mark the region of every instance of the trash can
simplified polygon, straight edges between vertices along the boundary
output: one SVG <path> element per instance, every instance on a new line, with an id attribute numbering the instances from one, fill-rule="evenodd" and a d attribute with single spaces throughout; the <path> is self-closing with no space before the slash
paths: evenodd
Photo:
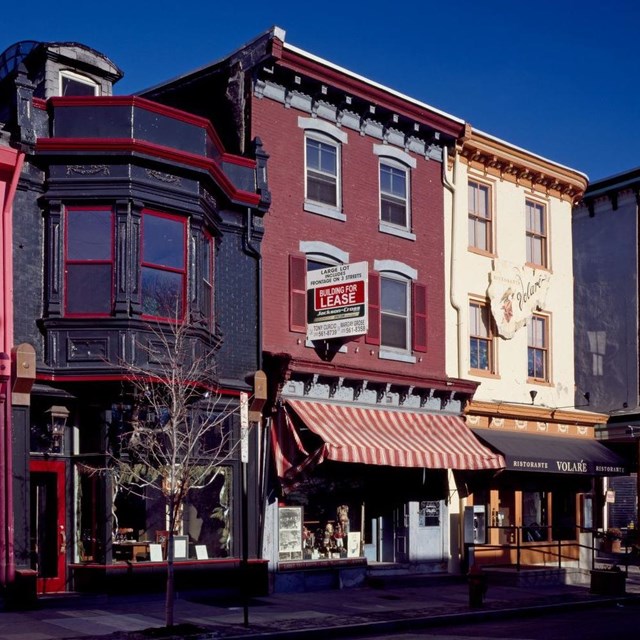
<path id="1" fill-rule="evenodd" d="M 472 607 L 482 607 L 485 594 L 487 590 L 487 576 L 480 568 L 473 564 L 468 573 L 469 599 L 469 605 Z"/>

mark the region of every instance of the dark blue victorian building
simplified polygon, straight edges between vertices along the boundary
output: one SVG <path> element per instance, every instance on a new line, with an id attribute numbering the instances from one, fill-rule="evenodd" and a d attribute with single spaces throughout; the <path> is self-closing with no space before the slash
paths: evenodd
<path id="1" fill-rule="evenodd" d="M 13 497 L 3 515 L 3 528 L 13 519 L 15 535 L 5 543 L 7 586 L 37 582 L 38 593 L 109 587 L 122 576 L 129 588 L 149 579 L 161 586 L 157 572 L 163 565 L 148 560 L 148 545 L 165 526 L 163 514 L 148 500 L 137 501 L 115 494 L 101 475 L 85 473 L 93 462 L 103 460 L 119 429 L 125 428 L 133 401 L 121 362 L 154 368 L 138 345 L 152 340 L 152 327 L 170 327 L 176 315 L 188 325 L 190 349 L 194 355 L 215 351 L 218 390 L 236 405 L 241 392 L 252 393 L 253 375 L 260 367 L 258 290 L 264 215 L 269 205 L 264 155 L 259 139 L 242 155 L 228 154 L 210 121 L 139 97 L 113 97 L 111 88 L 123 74 L 106 56 L 79 44 L 20 42 L 0 57 L 0 126 L 26 158 L 13 206 L 13 292 L 2 291 L 13 312 L 12 410 L 9 418 L 13 450 L 2 451 L 13 474 Z M 231 455 L 222 481 L 207 488 L 206 510 L 186 505 L 180 533 L 188 537 L 187 559 L 180 564 L 178 576 L 189 573 L 192 584 L 209 572 L 233 569 L 242 554 L 258 558 L 260 505 L 257 480 L 246 488 L 249 520 L 241 523 L 241 455 Z M 259 431 L 250 432 L 249 478 L 260 478 L 258 450 Z M 114 542 L 117 530 L 131 543 L 130 556 L 123 558 Z M 228 424 L 237 439 L 240 425 L 235 417 Z"/>

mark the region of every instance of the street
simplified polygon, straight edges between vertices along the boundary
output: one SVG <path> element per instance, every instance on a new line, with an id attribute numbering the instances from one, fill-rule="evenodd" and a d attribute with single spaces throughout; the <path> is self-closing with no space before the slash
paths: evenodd
<path id="1" fill-rule="evenodd" d="M 366 640 L 387 640 L 391 638 L 398 640 L 492 640 L 498 638 L 513 640 L 598 640 L 616 637 L 628 637 L 634 634 L 631 630 L 638 629 L 640 622 L 640 605 L 628 603 L 624 605 L 555 613 L 545 613 L 540 615 L 451 626 L 407 632 L 392 632 L 360 637 Z"/>

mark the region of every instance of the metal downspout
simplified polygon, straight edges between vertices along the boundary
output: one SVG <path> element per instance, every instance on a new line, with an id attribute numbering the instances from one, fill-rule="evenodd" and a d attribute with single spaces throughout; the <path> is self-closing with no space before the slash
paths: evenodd
<path id="1" fill-rule="evenodd" d="M 257 304 L 256 316 L 257 326 L 257 370 L 262 369 L 262 281 L 262 255 L 258 247 L 253 244 L 252 232 L 253 228 L 253 219 L 252 208 L 247 207 L 247 215 L 245 245 L 248 253 L 256 259 L 257 265 L 257 280 L 256 284 Z M 259 448 L 258 453 L 258 498 L 262 504 L 258 512 L 258 531 L 257 550 L 260 557 L 262 552 L 265 507 L 264 503 L 266 461 L 269 454 L 269 429 L 258 423 L 259 432 L 256 440 Z"/>
<path id="2" fill-rule="evenodd" d="M 457 209 L 456 186 L 459 164 L 459 155 L 455 153 L 451 182 L 447 176 L 448 150 L 444 146 L 443 153 L 442 178 L 444 186 L 451 194 L 452 200 L 450 266 L 450 302 L 456 313 L 457 318 L 456 325 L 457 349 L 457 366 L 456 377 L 461 378 L 463 370 L 463 350 L 462 321 L 463 305 L 459 295 L 457 283 L 458 277 L 459 248 L 458 235 L 458 220 Z"/>
<path id="3" fill-rule="evenodd" d="M 0 584 L 6 585 L 13 582 L 15 574 L 13 492 L 12 435 L 11 368 L 10 354 L 13 346 L 13 227 L 12 223 L 13 209 L 13 202 L 24 163 L 25 153 L 17 152 L 13 175 L 4 201 L 1 205 L 2 222 L 1 226 L 2 232 L 1 248 L 2 254 L 2 278 L 1 283 L 2 313 L 3 323 L 1 352 L 9 358 L 2 362 L 9 367 L 6 377 L 5 388 L 5 398 L 2 406 L 0 420 L 0 493 L 0 549 Z"/>
<path id="4" fill-rule="evenodd" d="M 449 290 L 450 302 L 456 313 L 457 368 L 455 377 L 460 378 L 463 370 L 462 305 L 457 288 L 459 253 L 456 187 L 459 164 L 459 155 L 455 152 L 451 182 L 447 176 L 448 158 L 448 151 L 445 145 L 443 149 L 442 179 L 444 187 L 451 193 L 452 202 L 451 207 L 450 273 L 449 278 Z M 464 530 L 464 515 L 465 499 L 458 494 L 458 529 L 457 533 L 458 561 L 465 561 Z"/>

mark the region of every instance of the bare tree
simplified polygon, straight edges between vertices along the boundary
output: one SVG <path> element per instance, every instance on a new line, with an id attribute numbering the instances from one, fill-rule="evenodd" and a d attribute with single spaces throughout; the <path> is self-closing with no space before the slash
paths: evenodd
<path id="1" fill-rule="evenodd" d="M 224 465 L 234 453 L 230 416 L 239 410 L 235 402 L 222 396 L 216 383 L 215 359 L 213 352 L 197 353 L 193 326 L 185 322 L 176 322 L 157 328 L 149 328 L 147 343 L 137 345 L 148 365 L 123 363 L 134 399 L 130 424 L 110 452 L 108 470 L 116 491 L 127 489 L 142 496 L 154 490 L 162 496 L 166 513 L 167 536 L 166 545 L 167 574 L 166 587 L 166 627 L 174 625 L 174 536 L 181 530 L 183 509 L 189 493 L 207 487 L 224 471 Z"/>

